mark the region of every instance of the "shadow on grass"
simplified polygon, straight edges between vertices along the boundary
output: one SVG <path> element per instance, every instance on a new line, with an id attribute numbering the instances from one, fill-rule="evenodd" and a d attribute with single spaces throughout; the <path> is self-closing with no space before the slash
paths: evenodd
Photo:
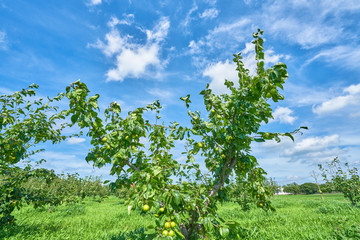
<path id="1" fill-rule="evenodd" d="M 105 240 L 148 240 L 156 238 L 156 234 L 150 234 L 152 235 L 145 234 L 146 230 L 146 229 L 142 227 L 131 231 L 119 232 L 121 233 L 102 239 Z M 252 237 L 257 236 L 258 232 L 257 228 L 252 230 L 254 231 L 250 231 L 246 229 L 242 228 L 241 229 L 238 233 L 234 233 L 234 232 L 230 230 L 229 238 L 227 239 L 239 239 L 238 236 L 241 239 L 257 239 Z M 223 239 L 219 234 L 216 239 Z M 199 238 L 195 238 L 193 239 L 197 239 Z"/>
<path id="2" fill-rule="evenodd" d="M 43 229 L 40 225 L 36 224 L 30 224 L 32 225 L 26 224 L 18 224 L 14 224 L 2 226 L 0 228 L 0 239 L 6 239 L 12 237 L 16 237 L 17 235 L 22 236 L 22 237 L 18 239 L 22 239 L 23 236 L 27 236 L 34 235 L 34 233 L 37 233 L 43 231 Z M 57 232 L 60 228 L 56 226 L 48 226 L 47 229 L 48 230 L 52 232 Z"/>
<path id="3" fill-rule="evenodd" d="M 121 233 L 108 237 L 109 238 L 104 238 L 104 240 L 138 240 L 140 239 L 149 240 L 154 238 L 154 235 L 149 235 L 145 234 L 146 229 L 142 227 L 143 228 L 134 229 L 136 230 L 131 231 L 119 232 Z"/>

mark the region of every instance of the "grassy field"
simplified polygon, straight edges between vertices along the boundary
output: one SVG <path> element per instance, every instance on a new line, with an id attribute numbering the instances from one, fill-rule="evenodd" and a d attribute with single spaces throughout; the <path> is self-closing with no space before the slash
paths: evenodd
<path id="1" fill-rule="evenodd" d="M 360 239 L 360 208 L 351 207 L 344 199 L 341 194 L 330 194 L 325 196 L 325 201 L 321 200 L 319 195 L 279 196 L 275 196 L 273 202 L 276 212 L 265 212 L 255 207 L 245 213 L 237 204 L 229 203 L 219 206 L 219 213 L 226 219 L 237 219 L 243 225 L 245 239 Z M 15 216 L 18 220 L 16 226 L 7 227 L 0 230 L 0 239 L 10 239 L 29 240 L 33 239 L 60 240 L 71 239 L 78 240 L 107 239 L 111 240 L 128 239 L 131 232 L 137 238 L 141 239 L 141 227 L 151 223 L 152 214 L 142 215 L 134 212 L 129 216 L 127 212 L 127 206 L 120 200 L 112 197 L 101 203 L 89 201 L 84 204 L 79 204 L 71 207 L 61 206 L 54 208 L 52 214 L 45 209 L 35 210 L 29 206 L 15 212 Z M 138 229 L 135 233 L 131 231 Z"/>

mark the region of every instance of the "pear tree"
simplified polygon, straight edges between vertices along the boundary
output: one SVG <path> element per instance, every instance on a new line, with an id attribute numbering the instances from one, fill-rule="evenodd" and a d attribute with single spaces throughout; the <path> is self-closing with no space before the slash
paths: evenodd
<path id="1" fill-rule="evenodd" d="M 357 167 L 350 167 L 349 163 L 342 164 L 339 158 L 337 157 L 332 160 L 332 161 L 328 163 L 324 167 L 321 163 L 318 168 L 321 170 L 323 178 L 327 184 L 330 188 L 330 191 L 335 191 L 343 193 L 344 198 L 349 200 L 352 206 L 358 206 L 360 202 L 360 179 Z"/>
<path id="2" fill-rule="evenodd" d="M 41 99 L 43 98 L 36 98 L 36 90 L 39 85 L 33 84 L 26 88 L 12 94 L 0 96 L 0 190 L 0 225 L 14 222 L 14 218 L 11 214 L 15 208 L 20 208 L 25 201 L 27 204 L 34 203 L 34 208 L 55 201 L 54 199 L 44 194 L 37 192 L 31 193 L 26 193 L 23 185 L 28 179 L 36 177 L 43 178 L 50 182 L 54 175 L 50 170 L 34 168 L 29 161 L 33 155 L 44 150 L 38 147 L 40 143 L 50 142 L 54 144 L 62 141 L 67 138 L 62 133 L 62 129 L 67 126 L 58 123 L 65 118 L 54 104 L 63 98 L 65 94 L 60 94 L 53 98 Z M 21 168 L 14 165 L 22 161 L 28 161 L 25 167 Z"/>
<path id="3" fill-rule="evenodd" d="M 66 88 L 65 96 L 69 99 L 69 109 L 61 113 L 72 121 L 68 126 L 77 125 L 91 140 L 92 147 L 86 157 L 86 161 L 92 162 L 95 167 L 111 166 L 110 174 L 118 176 L 117 180 L 109 185 L 113 188 L 133 185 L 128 204 L 129 214 L 154 214 L 155 218 L 153 224 L 145 226 L 147 235 L 152 239 L 241 239 L 241 227 L 236 221 L 220 217 L 217 211 L 217 203 L 225 199 L 229 192 L 230 176 L 249 181 L 250 196 L 259 196 L 259 207 L 268 210 L 272 208 L 264 186 L 265 172 L 259 165 L 255 156 L 251 154 L 251 143 L 269 140 L 280 142 L 282 136 L 288 137 L 294 140 L 293 135 L 306 126 L 287 133 L 260 131 L 260 127 L 273 118 L 270 102 L 277 102 L 285 98 L 279 92 L 288 77 L 285 63 L 279 63 L 265 70 L 262 31 L 254 32 L 255 59 L 257 63 L 257 70 L 254 76 L 245 67 L 240 53 L 234 55 L 234 61 L 238 75 L 238 82 L 224 81 L 229 93 L 215 95 L 208 85 L 200 93 L 204 99 L 205 113 L 192 109 L 190 95 L 181 98 L 185 105 L 189 118 L 189 126 L 182 126 L 175 121 L 168 124 L 157 124 L 146 117 L 148 112 L 155 114 L 158 119 L 162 107 L 159 100 L 122 115 L 120 104 L 112 102 L 101 117 L 98 105 L 99 94 L 91 95 L 85 83 L 77 81 Z M 186 144 L 183 154 L 186 159 L 185 163 L 176 160 L 172 151 L 175 147 L 175 141 L 181 141 Z M 206 172 L 201 170 L 200 160 L 206 166 Z M 176 183 L 176 179 L 182 180 Z"/>

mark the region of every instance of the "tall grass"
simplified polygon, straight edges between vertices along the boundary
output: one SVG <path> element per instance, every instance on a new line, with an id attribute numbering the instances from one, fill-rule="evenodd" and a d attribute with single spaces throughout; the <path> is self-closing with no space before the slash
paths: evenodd
<path id="1" fill-rule="evenodd" d="M 325 196 L 325 201 L 321 200 L 319 195 L 283 196 L 276 196 L 273 201 L 276 212 L 265 212 L 253 206 L 249 211 L 243 212 L 240 206 L 233 203 L 226 203 L 219 206 L 219 214 L 225 218 L 239 221 L 244 229 L 243 235 L 245 239 L 360 239 L 360 209 L 351 207 L 349 203 L 344 201 L 342 195 L 330 194 Z M 0 230 L 0 239 L 15 239 L 64 240 L 68 239 L 81 240 L 96 240 L 103 239 L 110 240 L 133 239 L 144 239 L 144 227 L 152 223 L 152 215 L 139 212 L 133 212 L 128 216 L 127 207 L 122 200 L 111 197 L 101 203 L 90 201 L 81 204 L 55 207 L 50 214 L 46 208 L 37 210 L 27 207 L 15 212 L 15 216 L 18 220 L 16 226 L 9 226 Z"/>

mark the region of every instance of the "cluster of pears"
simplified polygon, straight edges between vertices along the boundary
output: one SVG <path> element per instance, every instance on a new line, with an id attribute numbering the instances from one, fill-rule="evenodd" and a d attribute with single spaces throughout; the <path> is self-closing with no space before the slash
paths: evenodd
<path id="1" fill-rule="evenodd" d="M 174 221 L 168 220 L 164 225 L 164 230 L 162 231 L 162 235 L 166 237 L 167 236 L 173 237 L 175 234 L 175 232 L 171 229 L 176 227 L 176 223 Z M 142 210 L 145 212 L 149 211 L 150 209 L 149 205 L 146 204 L 142 206 Z M 162 206 L 159 210 L 160 213 L 164 213 L 165 212 L 165 208 L 163 207 Z"/>
<path id="2" fill-rule="evenodd" d="M 175 232 L 170 228 L 174 228 L 176 227 L 176 223 L 173 221 L 167 221 L 166 223 L 165 221 L 164 228 L 165 228 L 162 233 L 163 236 L 169 236 L 173 237 L 175 234 Z"/>
<path id="3" fill-rule="evenodd" d="M 164 237 L 168 236 L 172 237 L 176 234 L 175 233 L 171 228 L 173 228 L 177 225 L 176 224 L 174 221 L 168 220 L 170 221 L 165 222 L 164 227 L 164 231 L 163 229 L 162 234 Z M 165 209 L 164 207 L 161 207 L 159 210 L 160 213 L 164 213 Z"/>

